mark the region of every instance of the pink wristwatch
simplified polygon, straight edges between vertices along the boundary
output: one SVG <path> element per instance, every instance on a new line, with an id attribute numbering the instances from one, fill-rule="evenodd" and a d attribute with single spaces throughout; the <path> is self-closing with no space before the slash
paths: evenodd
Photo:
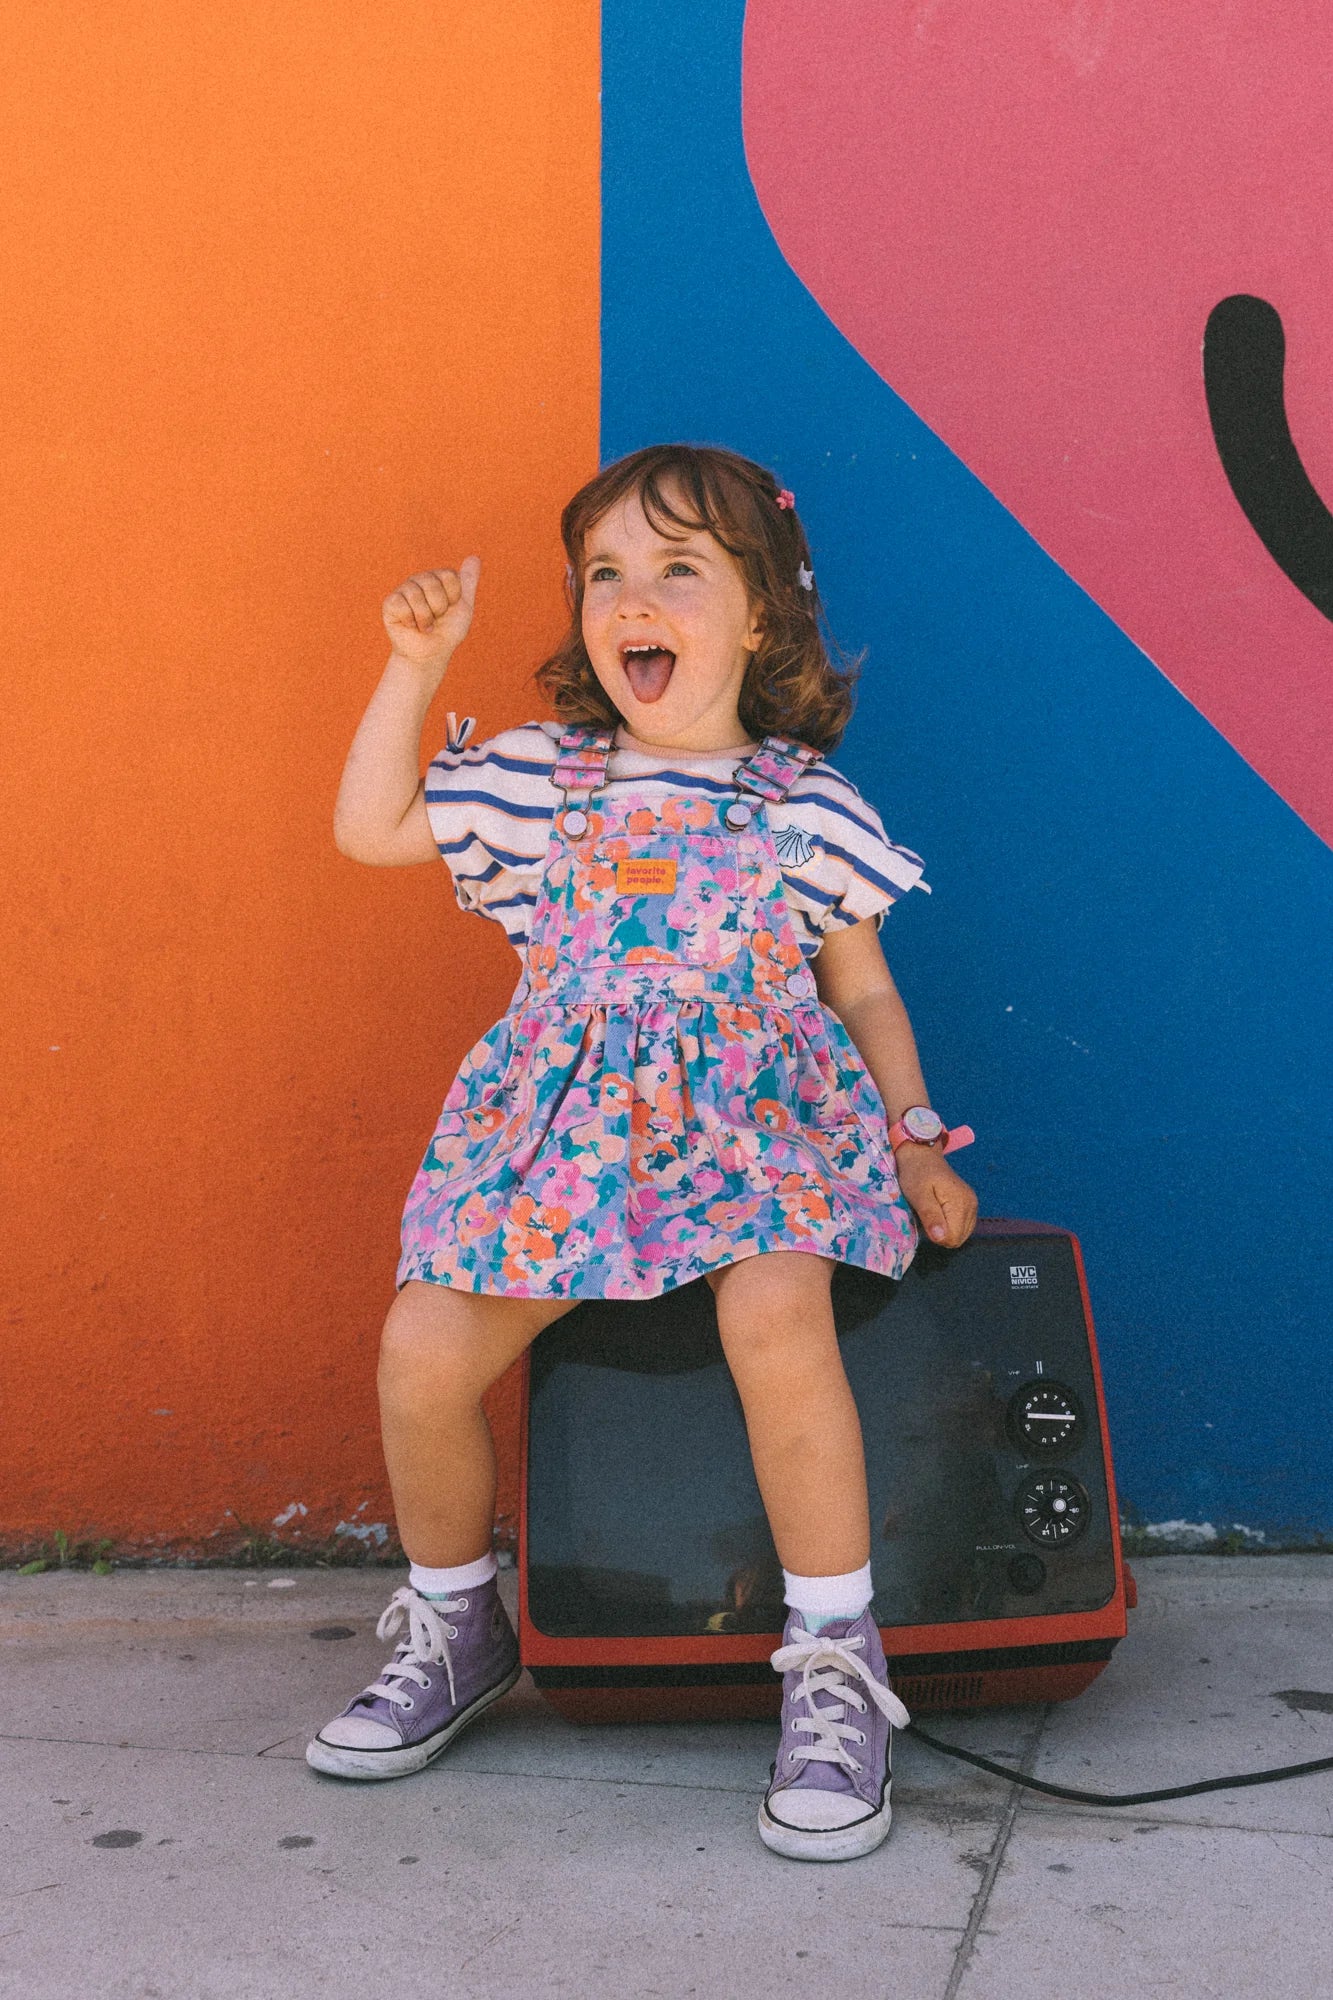
<path id="1" fill-rule="evenodd" d="M 924 1105 L 908 1108 L 889 1129 L 890 1146 L 895 1150 L 904 1143 L 911 1142 L 936 1146 L 944 1155 L 974 1142 L 975 1134 L 970 1126 L 962 1125 L 949 1130 L 934 1110 Z"/>

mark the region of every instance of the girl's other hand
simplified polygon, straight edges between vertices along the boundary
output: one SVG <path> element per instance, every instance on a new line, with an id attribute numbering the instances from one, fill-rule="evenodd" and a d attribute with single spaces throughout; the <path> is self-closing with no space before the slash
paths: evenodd
<path id="1" fill-rule="evenodd" d="M 446 569 L 414 574 L 385 599 L 382 609 L 383 621 L 395 654 L 418 667 L 442 672 L 455 648 L 465 638 L 471 623 L 481 562 L 477 556 L 465 557 L 458 571 Z"/>
<path id="2" fill-rule="evenodd" d="M 976 1193 L 952 1169 L 936 1147 L 908 1142 L 897 1149 L 896 1162 L 899 1184 L 931 1241 L 943 1247 L 957 1248 L 967 1240 L 975 1226 L 978 1204 Z"/>

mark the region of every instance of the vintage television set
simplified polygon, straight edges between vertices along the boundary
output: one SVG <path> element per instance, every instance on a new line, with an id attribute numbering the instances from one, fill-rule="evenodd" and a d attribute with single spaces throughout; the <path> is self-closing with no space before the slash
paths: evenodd
<path id="1" fill-rule="evenodd" d="M 1052 1700 L 1077 1695 L 1098 1675 L 1124 1631 L 1133 1584 L 1122 1562 L 1104 1401 L 1083 1260 L 1071 1232 L 1039 1224 L 990 1220 L 953 1253 L 923 1244 L 902 1282 L 840 1265 L 831 1291 L 839 1342 L 864 1432 L 872 1516 L 874 1604 L 895 1686 L 910 1710 Z M 578 1722 L 776 1715 L 781 1686 L 768 1661 L 784 1626 L 781 1573 L 752 1471 L 741 1408 L 721 1351 L 712 1292 L 703 1278 L 648 1302 L 586 1301 L 540 1335 L 525 1362 L 519 1550 L 520 1643 L 524 1662 L 550 1704 Z"/>

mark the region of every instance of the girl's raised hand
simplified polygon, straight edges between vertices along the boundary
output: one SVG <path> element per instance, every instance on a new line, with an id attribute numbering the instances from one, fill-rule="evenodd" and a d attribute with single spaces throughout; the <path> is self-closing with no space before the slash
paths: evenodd
<path id="1" fill-rule="evenodd" d="M 976 1220 L 978 1205 L 976 1193 L 950 1166 L 935 1147 L 908 1143 L 898 1147 L 895 1160 L 900 1186 L 930 1239 L 943 1247 L 958 1248 L 971 1234 Z"/>
<path id="2" fill-rule="evenodd" d="M 416 666 L 442 672 L 456 646 L 465 638 L 471 623 L 481 562 L 476 555 L 465 558 L 457 571 L 447 569 L 416 573 L 385 598 L 382 610 L 383 621 L 395 653 Z"/>

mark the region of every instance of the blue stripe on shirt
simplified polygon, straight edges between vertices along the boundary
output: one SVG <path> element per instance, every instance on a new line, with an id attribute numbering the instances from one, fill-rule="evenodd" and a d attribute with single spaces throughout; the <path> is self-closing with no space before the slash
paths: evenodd
<path id="1" fill-rule="evenodd" d="M 551 820 L 553 810 L 552 806 L 523 806 L 492 793 L 451 788 L 446 791 L 434 791 L 428 786 L 425 793 L 425 804 L 479 803 L 508 817 L 527 820 Z"/>
<path id="2" fill-rule="evenodd" d="M 541 861 L 541 854 L 519 853 L 496 848 L 493 844 L 482 841 L 476 834 L 470 834 L 458 842 L 446 843 L 436 842 L 440 855 L 446 858 L 463 853 L 475 845 L 493 857 L 495 864 L 476 876 L 468 875 L 467 880 L 488 880 L 503 870 L 530 867 Z"/>
<path id="3" fill-rule="evenodd" d="M 790 887 L 802 896 L 827 908 L 837 903 L 837 895 L 824 890 L 814 883 L 784 870 L 783 879 Z"/>
<path id="4" fill-rule="evenodd" d="M 530 774 L 536 777 L 549 776 L 555 767 L 556 759 L 527 759 L 491 752 L 486 755 L 479 755 L 467 750 L 455 759 L 447 753 L 442 753 L 432 760 L 430 768 L 445 771 L 465 770 L 479 772 L 492 765 L 505 770 Z"/>
<path id="5" fill-rule="evenodd" d="M 825 842 L 825 851 L 845 861 L 852 872 L 861 879 L 871 884 L 895 900 L 904 893 L 902 887 L 869 867 L 861 857 L 834 844 Z"/>
<path id="6" fill-rule="evenodd" d="M 425 804 L 477 803 L 501 815 L 527 821 L 551 820 L 558 804 L 522 805 L 500 793 L 452 786 L 440 790 L 426 783 Z M 612 791 L 625 786 L 662 785 L 722 798 L 735 789 L 734 784 L 705 775 L 668 769 L 651 775 L 611 780 L 601 789 Z M 818 806 L 833 815 L 845 819 L 878 842 L 884 837 L 873 823 L 849 808 L 844 800 L 816 789 L 801 789 L 799 800 L 789 800 L 792 807 Z M 507 761 L 498 758 L 490 760 L 498 764 Z"/>

